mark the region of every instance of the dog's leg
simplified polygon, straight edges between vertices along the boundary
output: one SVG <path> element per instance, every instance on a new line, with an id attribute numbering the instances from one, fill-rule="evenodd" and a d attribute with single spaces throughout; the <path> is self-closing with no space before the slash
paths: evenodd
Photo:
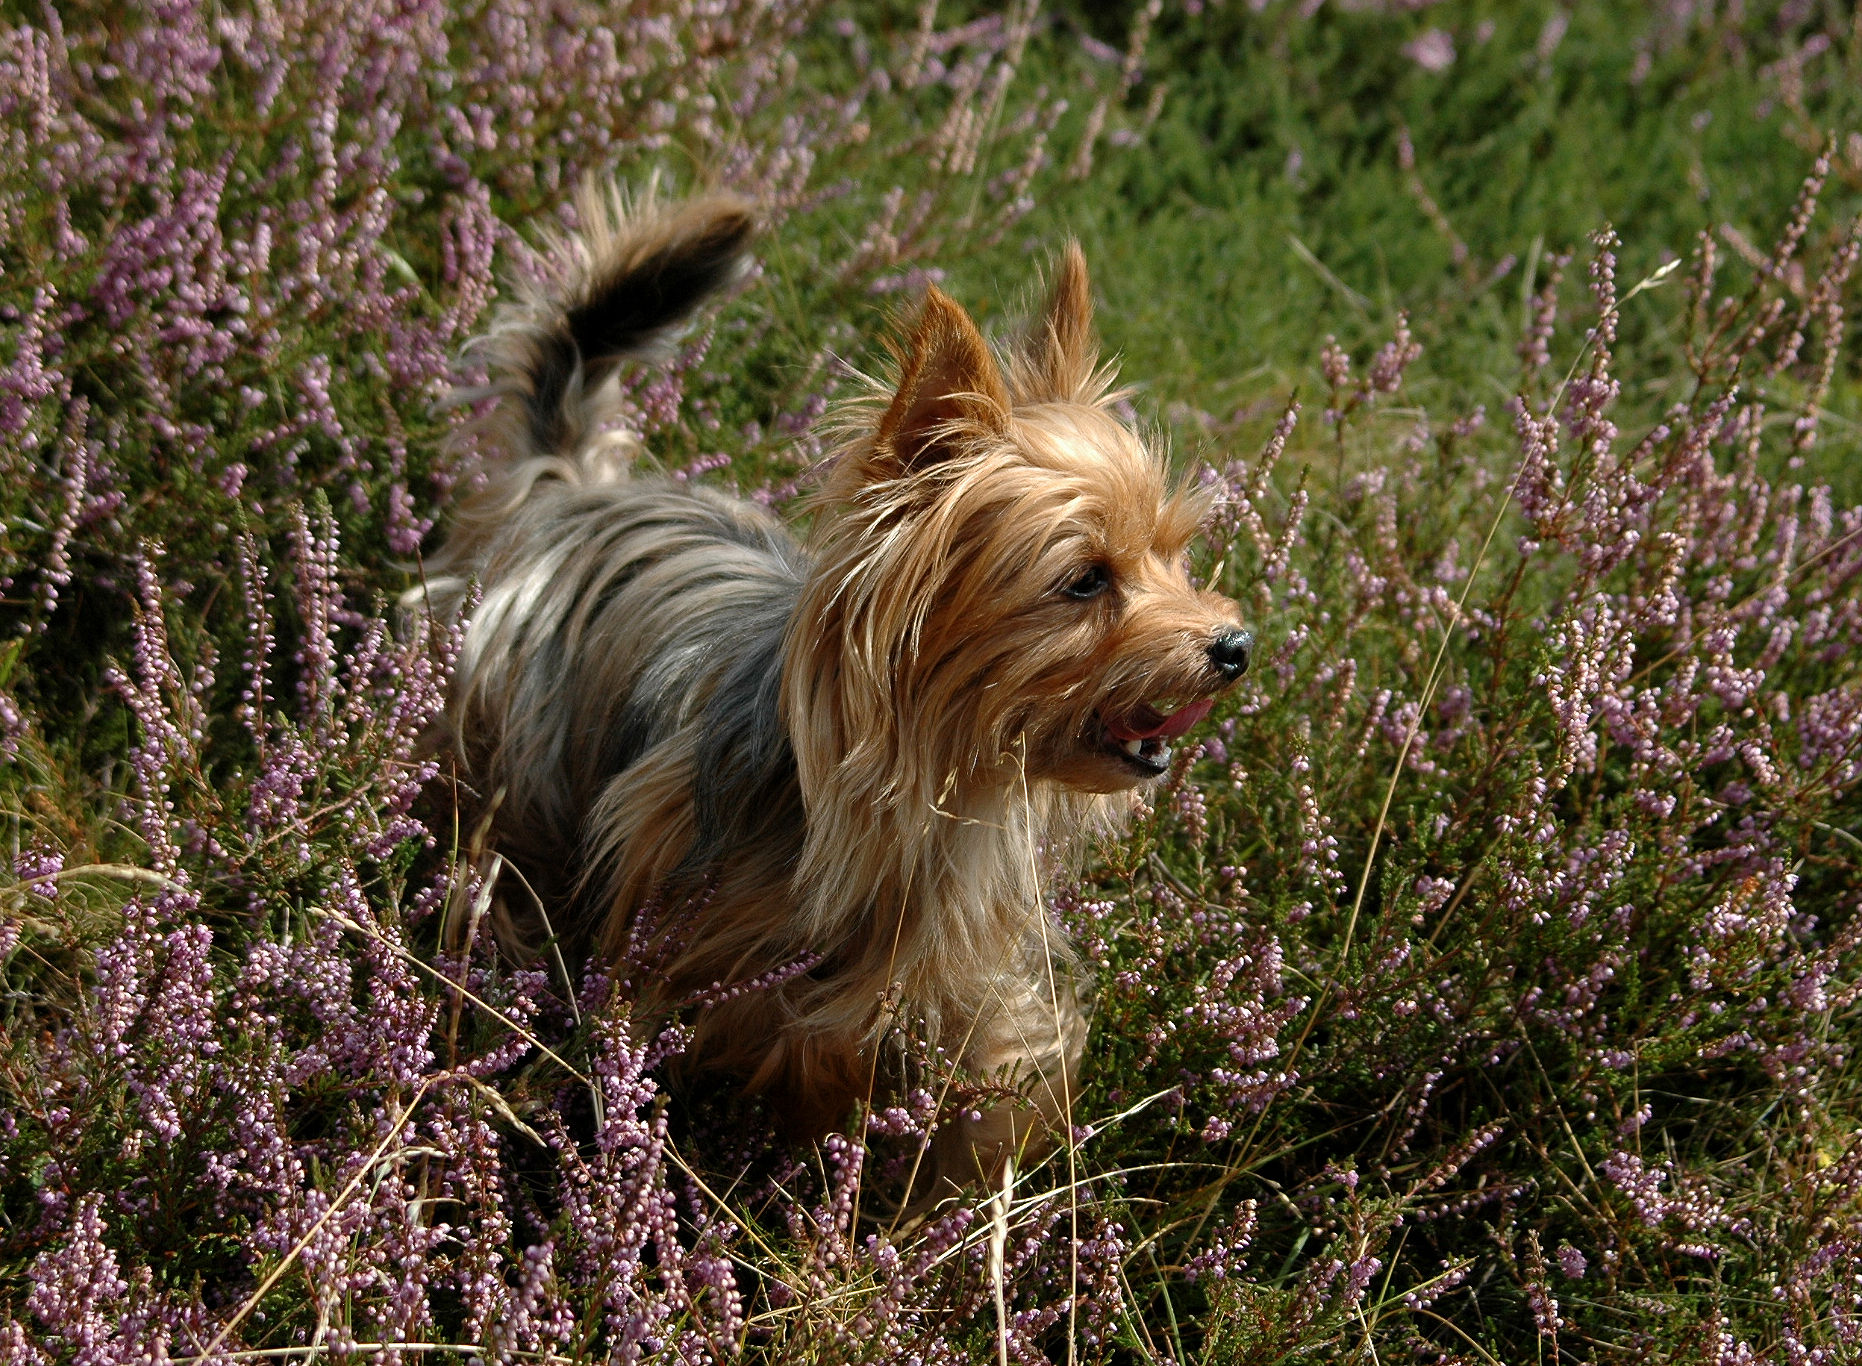
<path id="1" fill-rule="evenodd" d="M 951 1195 L 980 1183 L 998 1183 L 1005 1162 L 1013 1158 L 1020 1171 L 1067 1136 L 1077 1101 L 1080 1063 L 1088 1028 L 1087 1016 L 1072 985 L 1063 979 L 1050 983 L 1043 979 L 1018 982 L 981 1024 L 964 1061 L 968 1069 L 1017 1088 L 1025 1099 L 1003 1102 L 975 1117 L 941 1125 L 931 1147 L 938 1196 Z"/>

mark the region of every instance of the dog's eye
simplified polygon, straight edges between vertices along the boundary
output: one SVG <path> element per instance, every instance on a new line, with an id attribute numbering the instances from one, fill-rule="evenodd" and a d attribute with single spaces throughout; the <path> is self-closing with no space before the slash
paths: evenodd
<path id="1" fill-rule="evenodd" d="M 1106 591 L 1111 585 L 1110 575 L 1104 565 L 1093 565 L 1082 572 L 1064 586 L 1062 591 L 1066 596 L 1079 600 L 1093 599 Z"/>

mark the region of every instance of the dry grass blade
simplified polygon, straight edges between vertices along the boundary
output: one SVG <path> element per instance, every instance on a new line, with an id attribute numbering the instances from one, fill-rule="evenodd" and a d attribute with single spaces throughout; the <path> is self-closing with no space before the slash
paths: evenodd
<path id="1" fill-rule="evenodd" d="M 388 1127 L 382 1138 L 318 1218 L 224 1324 L 197 1356 L 210 1360 L 236 1328 L 252 1313 L 263 1298 L 291 1267 L 329 1221 L 336 1216 L 393 1144 L 400 1139 L 404 1125 L 427 1092 L 431 1083 L 424 1082 Z"/>
<path id="2" fill-rule="evenodd" d="M 996 1338 L 998 1366 L 1007 1366 L 1009 1354 L 1005 1253 L 1009 1231 L 1009 1213 L 1015 1182 L 1014 1160 L 1010 1157 L 1004 1160 L 1000 1187 L 989 1202 L 988 1273 L 996 1314 Z"/>

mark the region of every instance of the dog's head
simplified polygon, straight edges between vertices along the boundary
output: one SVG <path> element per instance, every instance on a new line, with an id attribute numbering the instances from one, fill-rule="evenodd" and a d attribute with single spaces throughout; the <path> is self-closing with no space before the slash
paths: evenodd
<path id="1" fill-rule="evenodd" d="M 1214 698 L 1246 669 L 1253 642 L 1231 601 L 1191 584 L 1185 553 L 1207 510 L 1203 493 L 1174 485 L 1160 455 L 1116 415 L 1111 371 L 1097 360 L 1086 266 L 1076 245 L 1063 254 L 1042 315 L 1001 364 L 962 307 L 934 288 L 898 350 L 898 382 L 848 417 L 848 439 L 817 498 L 816 567 L 794 622 L 785 695 L 805 784 L 880 776 L 881 797 L 1001 781 L 1006 774 L 1102 794 L 1131 787 L 1168 770 L 1171 744 L 1208 713 Z"/>

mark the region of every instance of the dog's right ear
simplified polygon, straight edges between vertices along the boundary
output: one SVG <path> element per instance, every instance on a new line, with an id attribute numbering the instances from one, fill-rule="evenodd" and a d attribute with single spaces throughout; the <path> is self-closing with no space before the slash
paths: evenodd
<path id="1" fill-rule="evenodd" d="M 1091 289 L 1084 255 L 1077 241 L 1068 241 L 1055 267 L 1045 306 L 1016 351 L 1012 367 L 1018 397 L 1031 401 L 1090 402 L 1105 387 L 1098 374 L 1098 349 L 1094 334 Z"/>
<path id="2" fill-rule="evenodd" d="M 895 477 L 919 470 L 962 449 L 967 439 L 980 433 L 998 436 L 1006 433 L 1011 400 L 995 359 L 975 323 L 961 306 L 934 286 L 928 292 L 920 317 L 901 351 L 901 372 L 897 389 L 879 423 L 872 453 L 881 473 Z"/>

